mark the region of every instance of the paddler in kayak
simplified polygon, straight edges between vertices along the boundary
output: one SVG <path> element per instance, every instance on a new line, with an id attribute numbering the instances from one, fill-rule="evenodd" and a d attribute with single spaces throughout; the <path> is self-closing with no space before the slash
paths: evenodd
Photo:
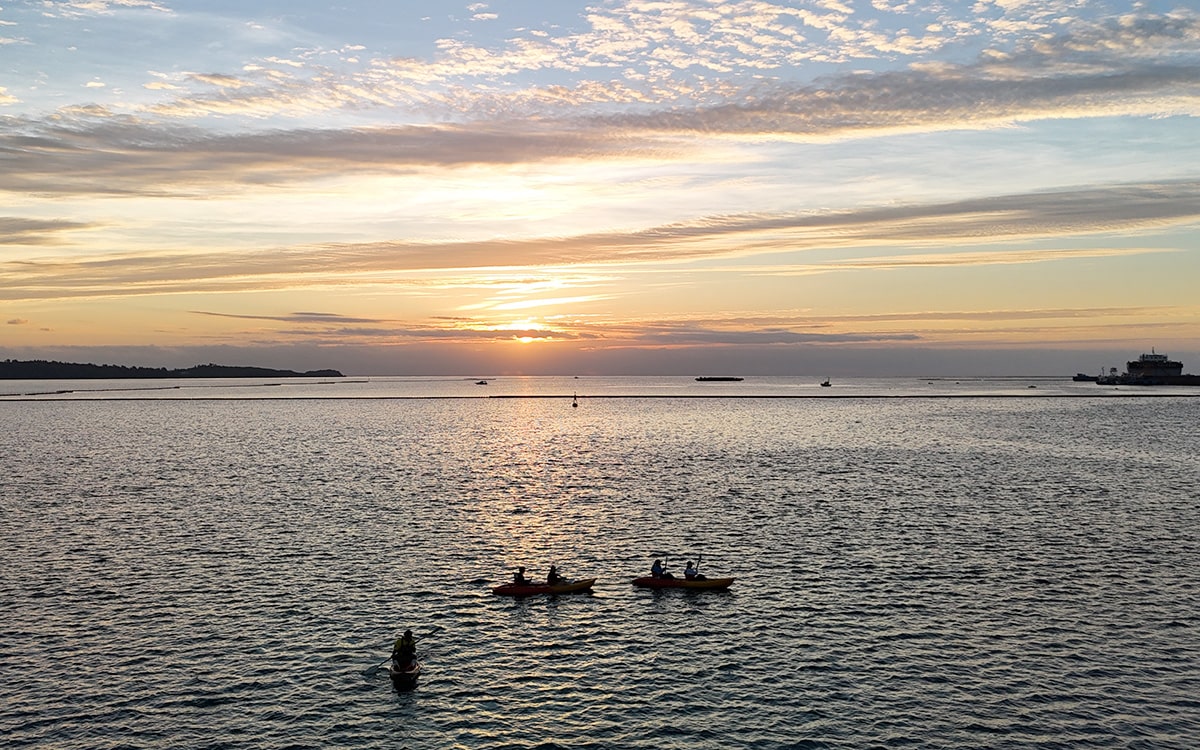
<path id="1" fill-rule="evenodd" d="M 549 585 L 553 585 L 566 582 L 566 579 L 559 574 L 556 565 L 551 565 L 546 577 L 546 583 Z"/>
<path id="2" fill-rule="evenodd" d="M 705 576 L 699 573 L 697 568 L 694 565 L 692 561 L 688 561 L 685 568 L 684 577 L 688 580 L 707 580 Z"/>
<path id="3" fill-rule="evenodd" d="M 521 566 L 513 575 L 513 584 L 526 585 L 533 583 L 525 577 L 525 567 Z"/>
<path id="4" fill-rule="evenodd" d="M 404 632 L 395 642 L 392 654 L 392 661 L 397 670 L 402 670 L 408 667 L 415 659 L 415 649 L 417 640 L 412 634 L 410 629 Z"/>
<path id="5" fill-rule="evenodd" d="M 651 572 L 651 576 L 654 578 L 667 579 L 673 579 L 674 577 L 671 573 L 667 572 L 663 564 L 661 559 L 655 559 L 652 565 Z"/>

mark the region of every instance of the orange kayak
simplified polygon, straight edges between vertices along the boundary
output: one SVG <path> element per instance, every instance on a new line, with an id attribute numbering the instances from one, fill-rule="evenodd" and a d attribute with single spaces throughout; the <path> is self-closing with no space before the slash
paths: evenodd
<path id="1" fill-rule="evenodd" d="M 658 578 L 650 576 L 634 578 L 632 582 L 635 586 L 646 588 L 664 589 L 669 588 L 711 590 L 721 590 L 729 588 L 735 579 L 733 577 L 723 578 L 688 579 L 684 578 Z"/>
<path id="2" fill-rule="evenodd" d="M 492 594 L 512 596 L 548 595 L 583 592 L 591 589 L 596 579 L 592 578 L 551 585 L 528 583 L 524 584 L 508 583 L 492 588 Z"/>

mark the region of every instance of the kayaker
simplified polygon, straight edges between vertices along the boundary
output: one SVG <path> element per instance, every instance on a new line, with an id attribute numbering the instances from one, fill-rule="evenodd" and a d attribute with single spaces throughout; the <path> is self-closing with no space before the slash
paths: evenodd
<path id="1" fill-rule="evenodd" d="M 415 660 L 415 648 L 417 641 L 410 629 L 404 632 L 395 642 L 392 654 L 392 660 L 398 669 L 402 669 Z"/>
<path id="2" fill-rule="evenodd" d="M 566 579 L 560 576 L 555 565 L 551 565 L 546 577 L 546 581 L 548 585 L 553 585 L 564 582 Z"/>
<path id="3" fill-rule="evenodd" d="M 697 568 L 694 565 L 692 561 L 687 561 L 685 568 L 684 575 L 687 580 L 706 580 L 706 577 L 699 573 Z"/>
<path id="4" fill-rule="evenodd" d="M 522 584 L 522 585 L 531 583 L 525 576 L 525 567 L 521 566 L 516 573 L 513 574 L 513 584 Z"/>
<path id="5" fill-rule="evenodd" d="M 655 578 L 674 579 L 673 575 L 666 571 L 661 559 L 655 559 L 652 565 L 651 572 L 651 576 Z"/>

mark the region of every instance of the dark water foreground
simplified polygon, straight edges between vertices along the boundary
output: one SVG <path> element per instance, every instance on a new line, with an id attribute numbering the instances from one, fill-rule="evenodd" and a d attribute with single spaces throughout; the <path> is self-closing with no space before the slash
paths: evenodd
<path id="1" fill-rule="evenodd" d="M 6 428 L 0 436 L 0 736 L 7 747 L 370 748 L 1194 748 L 1200 730 L 1200 399 L 990 399 L 886 401 L 626 398 L 569 404 L 545 399 L 14 402 L 0 405 Z M 520 600 L 493 597 L 487 588 L 520 563 L 542 572 L 552 562 L 571 575 L 599 578 L 594 594 Z M 704 571 L 739 578 L 728 594 L 641 591 L 628 585 L 657 552 L 676 567 L 702 553 Z M 421 632 L 444 628 L 423 644 L 426 671 L 416 691 L 398 693 L 385 675 L 363 677 L 405 626 Z"/>

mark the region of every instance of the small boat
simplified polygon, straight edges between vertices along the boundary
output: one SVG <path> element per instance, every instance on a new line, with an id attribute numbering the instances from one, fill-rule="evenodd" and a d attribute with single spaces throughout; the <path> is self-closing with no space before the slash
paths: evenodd
<path id="1" fill-rule="evenodd" d="M 684 578 L 657 578 L 650 575 L 633 579 L 633 585 L 644 588 L 664 589 L 669 588 L 706 590 L 721 590 L 728 589 L 735 579 L 733 577 L 721 578 L 688 579 Z"/>
<path id="2" fill-rule="evenodd" d="M 485 380 L 480 380 L 475 382 L 476 385 L 488 385 L 488 382 Z"/>
<path id="3" fill-rule="evenodd" d="M 512 596 L 552 595 L 583 592 L 591 590 L 596 578 L 589 578 L 551 585 L 543 583 L 528 583 L 522 584 L 508 583 L 497 586 L 492 589 L 492 594 Z"/>
<path id="4" fill-rule="evenodd" d="M 421 672 L 421 664 L 415 659 L 403 668 L 397 668 L 394 663 L 389 663 L 388 668 L 388 672 L 396 687 L 403 689 L 411 689 L 415 687 Z"/>
<path id="5" fill-rule="evenodd" d="M 831 387 L 831 383 L 829 379 L 828 378 L 821 382 L 820 385 L 822 387 Z"/>

